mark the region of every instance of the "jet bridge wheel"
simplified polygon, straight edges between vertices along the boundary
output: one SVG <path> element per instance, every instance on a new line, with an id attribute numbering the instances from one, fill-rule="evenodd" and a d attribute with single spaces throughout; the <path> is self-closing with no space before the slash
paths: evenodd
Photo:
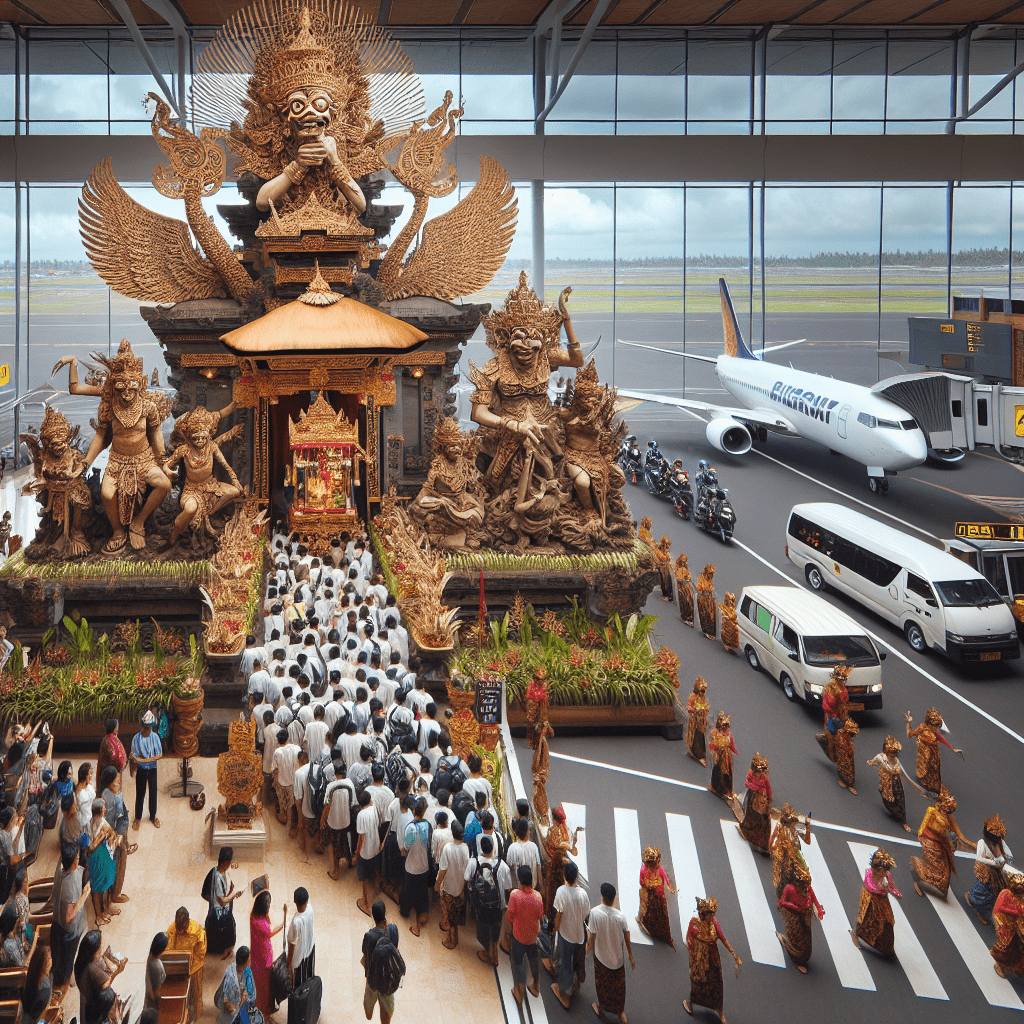
<path id="1" fill-rule="evenodd" d="M 871 476 L 869 479 L 869 489 L 874 493 L 887 494 L 889 487 L 888 478 Z"/>

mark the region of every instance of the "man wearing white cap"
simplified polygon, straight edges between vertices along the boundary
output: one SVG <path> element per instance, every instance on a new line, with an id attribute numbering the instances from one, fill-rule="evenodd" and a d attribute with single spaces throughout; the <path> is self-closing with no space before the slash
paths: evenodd
<path id="1" fill-rule="evenodd" d="M 148 786 L 148 803 L 149 817 L 155 827 L 160 828 L 160 822 L 156 815 L 157 809 L 157 761 L 163 756 L 162 744 L 158 734 L 154 732 L 155 717 L 151 711 L 146 711 L 141 720 L 141 732 L 135 735 L 132 744 L 132 761 L 136 778 L 136 794 L 134 818 L 132 828 L 137 831 L 140 825 L 144 801 Z"/>

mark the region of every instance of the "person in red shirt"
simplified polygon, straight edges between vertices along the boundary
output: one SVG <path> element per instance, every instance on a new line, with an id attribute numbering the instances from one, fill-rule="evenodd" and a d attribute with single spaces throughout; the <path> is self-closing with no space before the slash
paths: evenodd
<path id="1" fill-rule="evenodd" d="M 528 960 L 533 977 L 529 990 L 534 997 L 539 997 L 539 957 L 537 941 L 544 912 L 543 898 L 533 887 L 533 873 L 529 866 L 522 865 L 517 868 L 519 887 L 510 894 L 506 916 L 512 927 L 512 940 L 511 957 L 514 986 L 513 994 L 518 1006 L 522 1007 Z"/>

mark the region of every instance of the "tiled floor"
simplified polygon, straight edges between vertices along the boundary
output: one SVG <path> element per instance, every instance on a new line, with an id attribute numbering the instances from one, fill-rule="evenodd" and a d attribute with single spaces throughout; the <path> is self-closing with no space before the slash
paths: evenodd
<path id="1" fill-rule="evenodd" d="M 169 798 L 166 791 L 176 776 L 180 761 L 165 760 L 160 763 L 159 831 L 144 818 L 139 832 L 128 831 L 131 840 L 139 843 L 139 850 L 130 857 L 124 891 L 130 898 L 112 924 L 103 929 L 103 942 L 129 958 L 129 966 L 113 986 L 123 998 L 133 994 L 134 1018 L 142 1004 L 145 959 L 154 934 L 167 929 L 178 906 L 184 906 L 202 924 L 207 910 L 199 891 L 216 854 L 209 849 L 210 823 L 206 816 L 217 806 L 216 759 L 192 759 L 193 778 L 206 786 L 207 806 L 202 812 L 191 811 L 187 800 Z M 238 889 L 266 871 L 273 896 L 272 923 L 279 925 L 283 901 L 293 913 L 292 892 L 300 884 L 309 890 L 314 913 L 318 973 L 324 980 L 321 1022 L 332 1024 L 362 1019 L 363 972 L 359 964 L 361 939 L 370 922 L 354 905 L 361 891 L 353 870 L 335 882 L 326 876 L 331 857 L 311 854 L 307 862 L 271 812 L 264 814 L 270 833 L 264 857 L 236 853 L 237 868 L 228 875 Z M 462 929 L 459 948 L 451 952 L 442 947 L 436 905 L 420 938 L 413 937 L 395 905 L 387 901 L 389 917 L 400 926 L 400 947 L 408 972 L 396 1000 L 396 1018 L 447 1024 L 500 1024 L 504 1021 L 493 971 L 476 958 L 475 928 Z M 217 1020 L 212 998 L 226 965 L 218 958 L 206 959 L 203 1021 Z M 37 862 L 30 871 L 31 878 L 52 876 L 57 856 L 57 831 L 45 832 Z M 247 943 L 251 900 L 247 894 L 234 903 L 239 943 Z M 125 797 L 130 813 L 134 803 L 134 783 L 125 772 Z M 78 992 L 72 987 L 67 1000 L 68 1017 L 78 1012 Z M 274 939 L 274 954 L 282 949 L 283 932 Z M 283 1024 L 287 1015 L 283 1005 L 275 1017 Z M 73 757 L 76 771 L 82 757 Z"/>

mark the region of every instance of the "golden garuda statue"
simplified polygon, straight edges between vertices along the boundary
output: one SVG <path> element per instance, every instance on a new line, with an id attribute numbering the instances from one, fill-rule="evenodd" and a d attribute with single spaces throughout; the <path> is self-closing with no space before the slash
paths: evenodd
<path id="1" fill-rule="evenodd" d="M 255 204 L 270 219 L 256 233 L 300 232 L 306 223 L 338 236 L 373 235 L 372 229 L 358 223 L 368 204 L 358 180 L 386 168 L 415 197 L 413 216 L 385 256 L 378 279 L 388 299 L 419 294 L 452 300 L 483 288 L 499 269 L 512 242 L 517 214 L 514 192 L 504 167 L 482 156 L 479 182 L 455 208 L 423 225 L 429 199 L 449 195 L 458 185 L 457 172 L 443 157 L 462 109 L 450 110 L 451 94 L 426 118 L 421 88 L 407 55 L 389 33 L 344 0 L 262 0 L 230 17 L 198 59 L 191 97 L 198 137 L 171 119 L 169 107 L 157 97 L 151 132 L 171 163 L 154 169 L 153 184 L 162 195 L 183 200 L 188 223 L 153 213 L 128 196 L 115 179 L 109 159 L 97 165 L 83 189 L 79 218 L 85 247 L 98 274 L 115 290 L 132 298 L 162 302 L 230 296 L 244 303 L 253 293 L 254 280 L 203 209 L 202 199 L 214 196 L 224 181 L 225 161 L 222 138 L 238 160 L 238 174 L 251 173 L 262 181 Z M 407 249 L 422 226 L 421 242 L 406 262 Z"/>

